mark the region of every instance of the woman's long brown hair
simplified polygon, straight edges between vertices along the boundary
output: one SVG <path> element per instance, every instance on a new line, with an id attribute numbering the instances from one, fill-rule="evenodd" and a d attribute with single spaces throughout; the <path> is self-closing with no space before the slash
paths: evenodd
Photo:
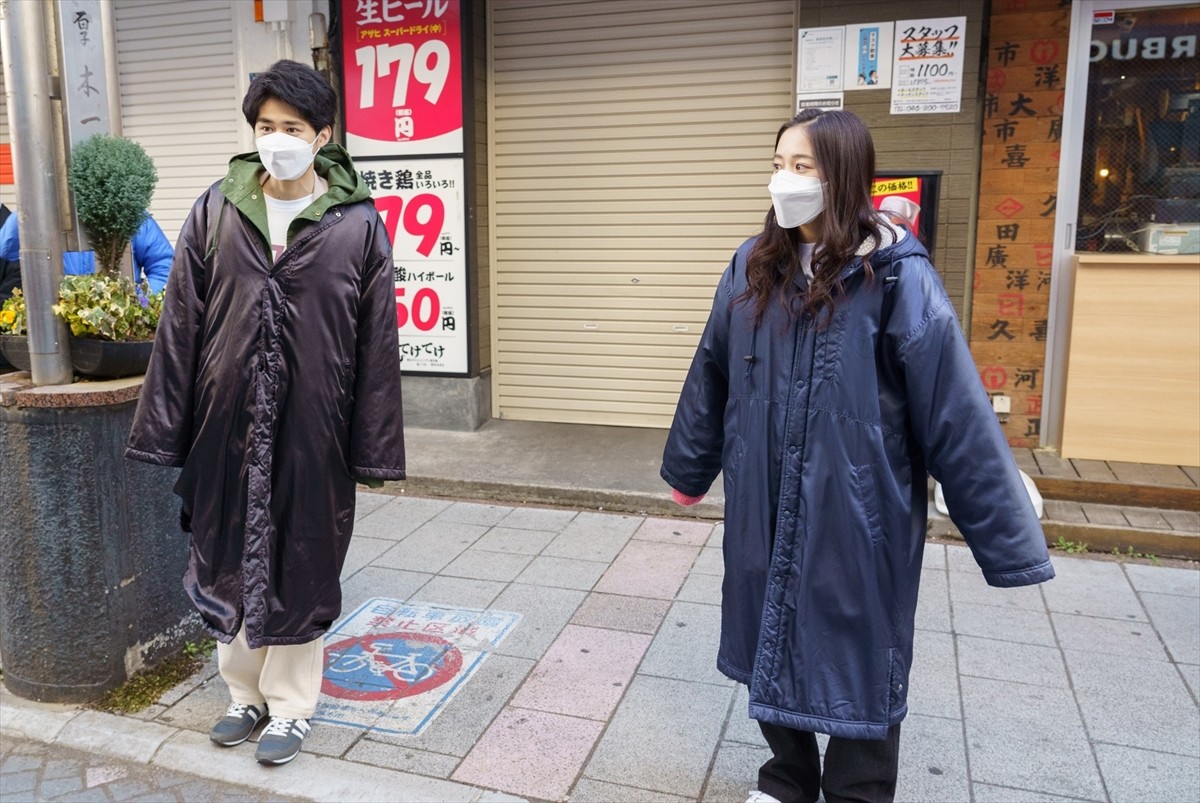
<path id="1" fill-rule="evenodd" d="M 773 206 L 767 213 L 763 232 L 747 257 L 747 289 L 736 301 L 753 303 L 756 323 L 760 322 L 773 296 L 792 318 L 807 315 L 823 324 L 827 323 L 844 288 L 839 274 L 853 261 L 862 242 L 871 236 L 876 246 L 864 258 L 864 271 L 869 282 L 874 275 L 869 259 L 880 246 L 884 222 L 872 204 L 870 191 L 875 171 L 875 152 L 868 128 L 856 114 L 841 110 L 806 109 L 784 124 L 777 133 L 776 148 L 784 132 L 797 125 L 805 126 L 817 167 L 826 186 L 821 235 L 814 248 L 812 264 L 813 277 L 804 293 L 796 283 L 801 273 L 799 228 L 786 229 L 778 226 Z"/>

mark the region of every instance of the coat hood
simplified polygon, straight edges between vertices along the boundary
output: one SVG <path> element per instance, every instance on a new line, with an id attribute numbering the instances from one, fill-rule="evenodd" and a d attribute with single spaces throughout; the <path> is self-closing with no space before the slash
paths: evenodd
<path id="1" fill-rule="evenodd" d="M 328 190 L 315 204 L 327 199 L 326 207 L 351 203 L 369 198 L 370 192 L 366 185 L 362 182 L 349 154 L 343 147 L 331 143 L 324 146 L 318 151 L 314 162 L 317 174 L 329 184 Z M 236 205 L 247 195 L 261 186 L 261 174 L 265 169 L 257 150 L 237 155 L 230 159 L 227 176 L 221 185 L 222 193 Z"/>
<path id="2" fill-rule="evenodd" d="M 883 264 L 916 255 L 929 259 L 928 252 L 912 232 L 899 226 L 891 225 L 884 232 L 886 242 L 882 245 L 872 258 L 872 264 L 877 269 Z M 843 270 L 840 278 L 844 279 L 863 268 L 862 258 L 871 253 L 876 245 L 875 238 L 868 236 L 860 245 L 855 254 L 860 258 L 855 260 Z"/>
<path id="3" fill-rule="evenodd" d="M 314 162 L 317 174 L 327 183 L 329 188 L 296 216 L 289 227 L 289 243 L 297 231 L 313 221 L 319 221 L 330 209 L 370 199 L 370 191 L 361 179 L 348 153 L 338 144 L 326 144 L 317 154 Z M 256 228 L 262 236 L 261 247 L 270 254 L 270 236 L 262 184 L 265 168 L 258 153 L 255 151 L 234 156 L 230 161 L 228 174 L 219 184 L 220 191 Z"/>
<path id="4" fill-rule="evenodd" d="M 910 230 L 895 224 L 886 223 L 883 232 L 886 241 L 872 257 L 872 264 L 877 271 L 884 264 L 912 256 L 920 256 L 929 259 L 929 253 Z M 863 260 L 876 246 L 876 239 L 868 235 L 860 244 L 856 251 L 856 258 L 842 269 L 839 278 L 844 281 L 863 269 Z M 796 282 L 801 288 L 806 288 L 809 277 L 797 275 Z M 751 237 L 743 247 L 752 246 L 758 237 Z"/>

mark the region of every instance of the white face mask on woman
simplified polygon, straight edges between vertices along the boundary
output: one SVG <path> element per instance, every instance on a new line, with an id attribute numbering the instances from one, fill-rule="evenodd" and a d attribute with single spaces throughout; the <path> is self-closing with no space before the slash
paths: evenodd
<path id="1" fill-rule="evenodd" d="M 315 159 L 315 154 L 312 148 L 319 136 L 310 142 L 283 132 L 275 132 L 259 137 L 256 141 L 257 149 L 263 164 L 270 175 L 277 180 L 295 180 L 304 174 Z"/>
<path id="2" fill-rule="evenodd" d="M 795 228 L 814 220 L 824 210 L 824 184 L 815 176 L 804 176 L 782 169 L 775 172 L 768 186 L 768 190 L 772 197 L 777 223 L 781 228 Z"/>

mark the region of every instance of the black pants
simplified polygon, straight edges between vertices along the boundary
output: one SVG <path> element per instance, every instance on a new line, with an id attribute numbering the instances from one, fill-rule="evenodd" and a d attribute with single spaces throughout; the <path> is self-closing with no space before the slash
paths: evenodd
<path id="1" fill-rule="evenodd" d="M 774 755 L 759 770 L 758 789 L 785 803 L 815 803 L 823 790 L 826 803 L 890 803 L 894 799 L 898 769 L 899 724 L 892 726 L 883 740 L 862 740 L 831 737 L 826 749 L 823 774 L 816 734 L 759 721 L 759 726 Z"/>

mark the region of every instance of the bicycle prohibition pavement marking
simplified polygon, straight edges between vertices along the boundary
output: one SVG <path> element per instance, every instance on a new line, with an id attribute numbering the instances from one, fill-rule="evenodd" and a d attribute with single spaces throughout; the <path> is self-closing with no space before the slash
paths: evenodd
<path id="1" fill-rule="evenodd" d="M 325 646 L 326 662 L 322 692 L 333 697 L 356 700 L 376 700 L 415 696 L 445 683 L 457 675 L 462 667 L 462 654 L 453 644 L 438 636 L 430 634 L 398 632 L 357 636 Z"/>
<path id="2" fill-rule="evenodd" d="M 314 720 L 412 736 L 422 731 L 449 702 L 520 619 L 520 614 L 501 611 L 451 607 L 384 598 L 370 599 L 326 635 L 322 698 Z"/>

